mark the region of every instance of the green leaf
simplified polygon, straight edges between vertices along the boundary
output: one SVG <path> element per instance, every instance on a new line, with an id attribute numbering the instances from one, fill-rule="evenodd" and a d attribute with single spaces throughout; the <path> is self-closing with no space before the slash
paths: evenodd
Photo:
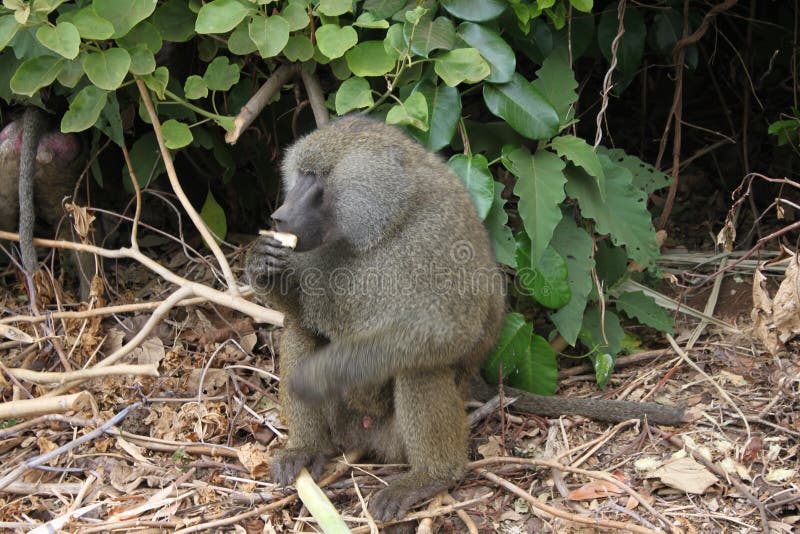
<path id="1" fill-rule="evenodd" d="M 436 86 L 429 80 L 423 80 L 415 86 L 412 92 L 420 92 L 424 95 L 429 106 L 430 115 L 428 132 L 414 130 L 409 133 L 414 137 L 430 151 L 436 152 L 449 145 L 455 133 L 462 108 L 460 95 L 457 89 L 443 84 Z"/>
<path id="2" fill-rule="evenodd" d="M 515 250 L 515 244 L 512 232 L 508 225 L 508 216 L 504 208 L 506 202 L 501 195 L 504 188 L 504 184 L 494 181 L 494 201 L 491 209 L 484 222 L 490 236 L 495 257 L 498 262 L 511 267 L 515 266 L 514 252 Z"/>
<path id="3" fill-rule="evenodd" d="M 376 19 L 372 13 L 368 12 L 361 13 L 353 24 L 353 26 L 368 29 L 388 29 L 389 25 L 388 21 L 381 19 Z"/>
<path id="4" fill-rule="evenodd" d="M 195 31 L 200 34 L 214 34 L 225 33 L 232 30 L 249 15 L 254 12 L 254 8 L 238 0 L 214 0 L 207 4 L 203 5 L 197 15 L 195 26 Z"/>
<path id="5" fill-rule="evenodd" d="M 579 99 L 575 89 L 579 87 L 569 63 L 568 49 L 559 48 L 552 51 L 544 60 L 540 69 L 536 71 L 537 79 L 532 82 L 533 87 L 538 90 L 555 109 L 559 117 L 559 121 L 562 126 L 568 123 L 574 117 L 574 109 L 573 104 Z"/>
<path id="6" fill-rule="evenodd" d="M 89 85 L 81 90 L 76 96 L 70 104 L 68 111 L 63 116 L 61 122 L 61 131 L 64 133 L 75 132 L 80 132 L 91 128 L 97 121 L 107 102 L 107 92 L 92 85 Z"/>
<path id="7" fill-rule="evenodd" d="M 383 42 L 386 53 L 395 59 L 403 57 L 407 54 L 407 48 L 403 34 L 403 24 L 394 24 L 388 30 Z"/>
<path id="8" fill-rule="evenodd" d="M 456 39 L 456 34 L 452 23 L 447 17 L 439 17 L 434 20 L 425 17 L 417 25 L 407 22 L 403 26 L 404 41 L 408 42 L 410 40 L 411 51 L 420 56 L 427 58 L 432 51 L 437 49 L 452 50 L 455 45 Z"/>
<path id="9" fill-rule="evenodd" d="M 139 45 L 144 45 L 154 54 L 158 53 L 161 49 L 163 44 L 163 40 L 159 31 L 153 24 L 147 21 L 143 21 L 130 30 L 125 36 L 115 40 L 120 46 L 129 50 Z"/>
<path id="10" fill-rule="evenodd" d="M 418 92 L 411 94 L 405 101 L 400 104 L 393 106 L 389 111 L 386 117 L 387 124 L 409 125 L 424 131 L 428 129 L 428 107 L 426 99 L 422 93 Z"/>
<path id="11" fill-rule="evenodd" d="M 80 61 L 76 59 L 71 61 L 66 61 L 57 78 L 58 82 L 65 87 L 74 88 L 82 78 L 84 74 L 84 71 Z"/>
<path id="12" fill-rule="evenodd" d="M 396 63 L 395 59 L 386 53 L 382 41 L 366 41 L 359 44 L 345 54 L 347 64 L 351 71 L 357 76 L 381 76 L 392 70 Z"/>
<path id="13" fill-rule="evenodd" d="M 289 23 L 283 18 L 277 15 L 268 17 L 264 17 L 259 14 L 253 17 L 248 27 L 250 37 L 256 45 L 262 58 L 269 58 L 277 55 L 283 50 L 287 43 L 289 38 Z"/>
<path id="14" fill-rule="evenodd" d="M 196 17 L 185 0 L 168 0 L 156 9 L 153 19 L 153 23 L 158 29 L 163 39 L 172 42 L 186 42 L 196 35 L 195 28 Z"/>
<path id="15" fill-rule="evenodd" d="M 532 324 L 525 321 L 524 317 L 517 313 L 508 313 L 505 318 L 499 341 L 494 351 L 487 359 L 484 365 L 484 374 L 490 383 L 499 383 L 501 366 L 503 378 L 509 385 L 540 394 L 551 395 L 555 392 L 557 377 L 557 363 L 552 349 L 545 339 L 532 333 Z"/>
<path id="16" fill-rule="evenodd" d="M 152 15 L 156 7 L 156 0 L 125 0 L 123 3 L 118 0 L 93 0 L 92 7 L 99 16 L 111 22 L 115 30 L 112 37 L 117 38 L 124 36 L 135 26 Z"/>
<path id="17" fill-rule="evenodd" d="M 76 27 L 79 34 L 83 39 L 92 40 L 104 40 L 110 38 L 114 33 L 114 27 L 111 22 L 99 16 L 92 7 L 86 7 L 81 9 L 70 11 L 58 17 L 58 23 L 66 22 L 70 22 Z"/>
<path id="18" fill-rule="evenodd" d="M 306 10 L 302 5 L 295 3 L 291 3 L 282 10 L 280 14 L 289 24 L 289 28 L 292 32 L 304 29 L 310 22 L 309 16 Z"/>
<path id="19" fill-rule="evenodd" d="M 258 48 L 249 35 L 249 24 L 242 23 L 234 29 L 229 36 L 227 42 L 228 48 L 233 54 L 240 55 L 248 55 L 258 50 Z"/>
<path id="20" fill-rule="evenodd" d="M 332 17 L 338 16 L 351 11 L 352 9 L 352 0 L 321 0 L 317 6 L 317 10 L 323 14 Z"/>
<path id="21" fill-rule="evenodd" d="M 488 166 L 488 160 L 481 153 L 472 157 L 462 154 L 456 154 L 449 159 L 448 165 L 461 179 L 468 191 L 481 220 L 485 219 L 488 215 L 494 202 L 494 180 Z"/>
<path id="22" fill-rule="evenodd" d="M 615 356 L 622 349 L 622 341 L 625 337 L 625 333 L 620 323 L 619 317 L 611 311 L 607 310 L 602 315 L 599 307 L 594 307 L 587 309 L 584 317 L 583 324 L 583 328 L 579 336 L 580 341 L 589 349 L 601 353 L 607 353 Z M 603 332 L 608 343 L 605 342 Z"/>
<path id="23" fill-rule="evenodd" d="M 591 175 L 598 179 L 597 180 L 601 198 L 605 199 L 605 176 L 597 155 L 594 151 L 592 146 L 586 143 L 583 139 L 570 135 L 563 135 L 552 139 L 551 144 L 560 157 L 565 158 L 574 164 L 583 168 Z"/>
<path id="24" fill-rule="evenodd" d="M 487 77 L 490 73 L 490 67 L 480 55 L 477 49 L 473 48 L 460 48 L 445 53 L 435 58 L 434 63 L 434 69 L 436 73 L 448 85 L 454 87 L 462 82 L 471 83 L 477 83 Z"/>
<path id="25" fill-rule="evenodd" d="M 36 37 L 40 43 L 49 49 L 68 59 L 75 59 L 78 55 L 81 41 L 79 33 L 76 27 L 72 24 L 68 22 L 62 22 L 53 27 L 45 25 L 39 27 L 36 33 Z"/>
<path id="26" fill-rule="evenodd" d="M 569 0 L 571 5 L 577 10 L 586 13 L 590 13 L 592 9 L 593 5 L 593 0 Z"/>
<path id="27" fill-rule="evenodd" d="M 154 71 L 156 67 L 156 62 L 154 54 L 150 50 L 143 42 L 131 48 L 126 47 L 131 57 L 130 72 L 136 75 L 145 75 Z"/>
<path id="28" fill-rule="evenodd" d="M 283 54 L 291 61 L 295 61 L 304 62 L 309 60 L 313 57 L 314 51 L 313 45 L 308 37 L 304 35 L 292 35 L 288 40 L 287 44 L 283 50 Z"/>
<path id="29" fill-rule="evenodd" d="M 496 85 L 488 83 L 484 85 L 483 94 L 486 105 L 493 114 L 503 119 L 518 132 L 532 140 L 548 139 L 557 134 L 559 125 L 558 115 L 550 103 L 522 75 L 515 73 L 510 83 Z"/>
<path id="30" fill-rule="evenodd" d="M 369 83 L 363 78 L 354 77 L 344 81 L 337 91 L 335 99 L 335 107 L 337 115 L 343 115 L 354 109 L 359 109 L 366 108 L 374 104 L 374 101 Z"/>
<path id="31" fill-rule="evenodd" d="M 495 19 L 500 16 L 507 7 L 507 2 L 504 0 L 482 0 L 478 1 L 472 0 L 442 0 L 441 4 L 444 9 L 457 18 L 468 21 L 477 22 L 482 22 Z"/>
<path id="32" fill-rule="evenodd" d="M 13 15 L 8 15 L 0 17 L 0 52 L 7 45 L 16 34 L 21 25 L 18 23 Z"/>
<path id="33" fill-rule="evenodd" d="M 156 93 L 159 99 L 163 100 L 165 95 L 165 91 L 169 78 L 169 72 L 167 68 L 163 66 L 159 66 L 152 74 L 144 75 L 142 78 L 148 88 Z"/>
<path id="34" fill-rule="evenodd" d="M 349 67 L 345 58 L 341 57 L 330 61 L 329 65 L 332 72 L 336 78 L 343 81 L 348 79 L 348 78 L 352 77 L 352 73 Z"/>
<path id="35" fill-rule="evenodd" d="M 170 149 L 177 149 L 188 145 L 193 141 L 193 137 L 190 128 L 185 124 L 174 119 L 170 119 L 162 124 L 162 133 L 164 137 L 165 145 Z"/>
<path id="36" fill-rule="evenodd" d="M 618 245 L 625 245 L 629 256 L 642 265 L 650 267 L 659 253 L 654 230 L 647 207 L 647 195 L 632 186 L 632 175 L 628 170 L 611 162 L 606 156 L 600 155 L 599 159 L 603 166 L 606 178 L 606 200 L 601 197 L 596 181 L 580 168 L 572 167 L 567 169 L 568 182 L 565 189 L 570 197 L 578 200 L 582 215 L 595 220 L 597 233 L 610 234 L 613 242 Z"/>
<path id="37" fill-rule="evenodd" d="M 504 150 L 502 161 L 504 166 L 518 178 L 513 192 L 519 197 L 518 210 L 526 232 L 531 240 L 531 267 L 535 266 L 540 260 L 551 239 L 554 230 L 562 217 L 559 205 L 565 198 L 564 185 L 566 181 L 564 174 L 565 163 L 552 153 L 540 149 L 533 155 L 524 147 L 510 147 L 510 150 Z"/>
<path id="38" fill-rule="evenodd" d="M 83 58 L 82 63 L 83 68 L 91 82 L 99 88 L 111 91 L 115 90 L 120 87 L 131 65 L 131 58 L 129 53 L 125 50 L 121 48 L 110 48 L 110 49 L 88 54 Z"/>
<path id="39" fill-rule="evenodd" d="M 482 57 L 486 60 L 490 67 L 491 73 L 485 80 L 494 83 L 505 83 L 511 81 L 516 68 L 516 59 L 514 51 L 496 31 L 478 24 L 465 22 L 458 26 L 458 35 L 470 46 L 478 50 Z"/>
<path id="40" fill-rule="evenodd" d="M 652 297 L 647 295 L 643 291 L 624 292 L 617 298 L 617 308 L 623 312 L 629 317 L 635 319 L 645 325 L 660 331 L 672 334 L 674 331 L 674 322 L 672 318 L 665 309 L 658 305 Z"/>
<path id="41" fill-rule="evenodd" d="M 210 189 L 200 212 L 200 216 L 215 236 L 215 240 L 219 242 L 225 238 L 227 234 L 227 221 L 224 211 L 214 197 Z"/>
<path id="42" fill-rule="evenodd" d="M 33 11 L 38 12 L 44 14 L 48 14 L 55 10 L 59 6 L 67 0 L 33 0 L 32 5 Z"/>
<path id="43" fill-rule="evenodd" d="M 592 270 L 595 264 L 593 256 L 593 240 L 587 231 L 577 225 L 573 217 L 565 213 L 553 234 L 552 245 L 566 260 L 571 297 L 568 303 L 549 316 L 561 335 L 570 345 L 574 346 L 581 328 L 584 313 L 589 295 L 593 287 Z"/>
<path id="44" fill-rule="evenodd" d="M 371 13 L 378 19 L 386 19 L 394 15 L 407 4 L 407 0 L 366 0 L 363 6 L 363 10 Z"/>
<path id="45" fill-rule="evenodd" d="M 330 59 L 334 59 L 342 56 L 358 42 L 358 36 L 354 28 L 351 26 L 340 27 L 335 24 L 325 24 L 317 29 L 315 34 L 317 42 L 317 46 L 322 54 Z"/>
<path id="46" fill-rule="evenodd" d="M 627 267 L 628 259 L 624 248 L 614 246 L 607 240 L 599 240 L 596 245 L 597 249 L 595 255 L 597 275 L 604 287 L 610 288 L 618 284 L 622 280 L 628 276 Z"/>
<path id="47" fill-rule="evenodd" d="M 605 352 L 603 353 L 592 354 L 590 357 L 595 370 L 596 380 L 597 383 L 600 388 L 604 388 L 607 384 L 609 378 L 614 368 L 616 359 L 614 355 Z"/>
<path id="48" fill-rule="evenodd" d="M 672 178 L 668 175 L 660 171 L 650 164 L 642 161 L 638 157 L 626 154 L 623 149 L 609 149 L 600 145 L 597 149 L 597 154 L 602 154 L 607 156 L 613 163 L 626 169 L 632 173 L 633 178 L 632 185 L 648 194 L 667 187 L 672 183 Z"/>
<path id="49" fill-rule="evenodd" d="M 154 132 L 148 132 L 135 141 L 130 150 L 130 157 L 140 188 L 145 188 L 150 182 L 158 177 L 165 172 L 165 169 L 156 138 Z M 132 192 L 133 190 L 130 173 L 126 165 L 123 162 L 122 169 L 123 181 L 126 191 Z"/>
<path id="50" fill-rule="evenodd" d="M 617 69 L 622 73 L 632 77 L 640 67 L 645 47 L 645 42 L 647 30 L 643 17 L 638 9 L 632 7 L 625 11 L 624 23 L 625 31 L 620 40 L 617 52 Z M 619 20 L 615 9 L 608 9 L 601 14 L 597 32 L 597 37 L 601 52 L 607 61 L 611 62 L 612 58 L 611 50 L 613 41 L 616 37 L 618 30 Z"/>
<path id="51" fill-rule="evenodd" d="M 11 78 L 10 83 L 11 90 L 15 93 L 20 95 L 31 96 L 43 87 L 51 85 L 59 74 L 64 65 L 65 61 L 63 58 L 52 56 L 39 56 L 25 61 L 21 64 L 15 73 Z"/>
<path id="52" fill-rule="evenodd" d="M 208 88 L 203 78 L 196 75 L 191 75 L 186 80 L 184 87 L 184 92 L 187 99 L 191 100 L 205 98 L 208 94 Z"/>
<path id="53" fill-rule="evenodd" d="M 240 69 L 238 65 L 230 63 L 227 57 L 221 56 L 214 59 L 208 66 L 203 78 L 210 90 L 219 91 L 227 91 L 239 81 L 240 73 Z"/>
<path id="54" fill-rule="evenodd" d="M 568 275 L 566 261 L 551 245 L 547 247 L 535 267 L 531 267 L 530 249 L 531 245 L 529 237 L 523 231 L 517 235 L 515 257 L 518 279 L 527 292 L 538 302 L 543 306 L 552 309 L 557 309 L 567 304 L 571 297 L 571 292 L 568 282 Z"/>

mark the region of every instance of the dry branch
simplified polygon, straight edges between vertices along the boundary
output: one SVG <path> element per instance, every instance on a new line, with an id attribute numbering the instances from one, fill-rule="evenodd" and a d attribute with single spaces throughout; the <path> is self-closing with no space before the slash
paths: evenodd
<path id="1" fill-rule="evenodd" d="M 94 402 L 93 397 L 86 391 L 69 395 L 57 396 L 45 398 L 40 398 L 8 401 L 0 404 L 0 420 L 15 418 L 21 418 L 73 411 L 78 411 L 90 407 Z"/>

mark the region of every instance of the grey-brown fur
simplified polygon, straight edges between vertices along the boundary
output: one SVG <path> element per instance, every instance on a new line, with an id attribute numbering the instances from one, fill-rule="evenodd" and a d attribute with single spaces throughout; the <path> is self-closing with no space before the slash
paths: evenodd
<path id="1" fill-rule="evenodd" d="M 394 128 L 357 115 L 340 119 L 299 140 L 286 153 L 282 172 L 288 201 L 277 211 L 299 209 L 288 200 L 296 183 L 308 184 L 307 176 L 316 176 L 325 186 L 321 211 L 327 208 L 323 245 L 304 252 L 277 250 L 266 237 L 256 243 L 246 266 L 250 281 L 260 298 L 287 313 L 281 347 L 281 401 L 289 429 L 289 442 L 272 463 L 272 477 L 281 484 L 290 484 L 303 466 L 318 475 L 328 457 L 344 449 L 363 449 L 385 462 L 410 462 L 411 472 L 371 497 L 370 510 L 381 521 L 404 515 L 409 507 L 460 480 L 465 467 L 467 430 L 464 403 L 472 386 L 482 399 L 495 391 L 478 378 L 478 369 L 499 336 L 504 313 L 503 278 L 494 261 L 488 236 L 463 185 L 444 162 Z M 681 412 L 661 405 L 575 399 L 558 399 L 525 394 L 518 404 L 540 415 L 578 414 L 604 420 L 622 420 L 646 415 L 653 422 L 675 423 Z M 306 218 L 320 221 L 319 210 Z"/>

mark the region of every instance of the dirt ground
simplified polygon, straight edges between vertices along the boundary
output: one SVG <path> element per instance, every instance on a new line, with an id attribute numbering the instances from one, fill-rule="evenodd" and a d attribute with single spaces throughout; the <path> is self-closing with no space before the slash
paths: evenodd
<path id="1" fill-rule="evenodd" d="M 732 327 L 706 326 L 691 347 L 687 346 L 699 321 L 679 314 L 675 350 L 659 335 L 643 335 L 643 352 L 621 357 L 606 390 L 599 392 L 588 364 L 563 367 L 558 395 L 655 401 L 686 406 L 687 422 L 679 427 L 660 427 L 635 421 L 609 425 L 574 417 L 549 420 L 497 407 L 473 418 L 470 446 L 473 463 L 459 486 L 416 509 L 417 532 L 584 532 L 625 530 L 636 532 L 797 532 L 800 524 L 800 479 L 798 475 L 800 366 L 795 341 L 775 356 L 766 351 L 751 329 L 752 273 L 727 276 L 718 293 L 714 315 Z M 156 368 L 158 376 L 104 376 L 81 383 L 66 409 L 51 408 L 31 417 L 0 416 L 0 530 L 23 533 L 37 527 L 66 532 L 315 532 L 317 526 L 292 489 L 280 490 L 269 483 L 268 462 L 274 448 L 282 446 L 285 430 L 278 413 L 275 351 L 279 331 L 259 326 L 236 312 L 207 305 L 176 307 L 123 362 Z M 120 348 L 142 329 L 153 310 L 140 303 L 163 301 L 168 289 L 134 265 L 115 265 L 112 305 L 131 305 L 115 314 L 51 317 L 49 321 L 13 321 L 20 331 L 8 330 L 22 289 L 10 275 L 0 296 L 4 313 L 0 328 L 8 341 L 0 343 L 3 406 L 59 392 L 53 383 L 37 384 L 10 376 L 8 369 L 61 370 L 64 356 L 72 369 L 90 367 Z M 354 532 L 371 532 L 363 504 L 370 494 L 403 471 L 403 467 L 345 463 L 344 457 L 330 465 L 330 476 L 323 481 L 328 496 Z M 40 293 L 42 306 L 70 300 L 42 275 Z M 685 304 L 702 310 L 710 298 L 710 287 L 683 295 Z M 192 270 L 193 279 L 211 284 L 213 274 L 201 267 Z M 20 332 L 57 342 L 28 343 L 15 338 Z"/>

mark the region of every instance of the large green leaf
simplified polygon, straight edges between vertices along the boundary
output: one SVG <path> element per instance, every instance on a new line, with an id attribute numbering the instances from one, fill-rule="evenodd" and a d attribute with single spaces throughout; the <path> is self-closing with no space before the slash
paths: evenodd
<path id="1" fill-rule="evenodd" d="M 203 5 L 197 15 L 195 26 L 195 32 L 202 34 L 214 34 L 225 33 L 232 30 L 250 14 L 254 12 L 254 6 L 248 5 L 240 0 L 214 0 L 207 4 Z"/>
<path id="2" fill-rule="evenodd" d="M 458 35 L 470 46 L 477 49 L 490 66 L 491 72 L 486 81 L 497 83 L 507 83 L 511 80 L 516 68 L 516 59 L 514 51 L 496 31 L 481 25 L 469 22 L 465 22 L 458 26 Z"/>
<path id="3" fill-rule="evenodd" d="M 406 0 L 366 0 L 363 6 L 363 10 L 372 13 L 376 19 L 385 19 L 390 17 L 396 13 L 407 4 Z"/>
<path id="4" fill-rule="evenodd" d="M 8 15 L 0 17 L 0 52 L 8 44 L 22 26 L 18 23 L 13 15 Z"/>
<path id="5" fill-rule="evenodd" d="M 489 383 L 497 383 L 500 379 L 500 369 L 506 383 L 515 387 L 543 395 L 551 395 L 555 392 L 557 377 L 557 366 L 554 352 L 545 339 L 532 333 L 532 324 L 525 321 L 524 317 L 517 313 L 508 313 L 505 318 L 499 341 L 494 351 L 487 359 L 484 365 L 484 373 Z"/>
<path id="6" fill-rule="evenodd" d="M 234 54 L 239 55 L 247 55 L 257 51 L 258 47 L 249 35 L 249 24 L 241 23 L 231 33 L 227 40 L 228 49 Z"/>
<path id="7" fill-rule="evenodd" d="M 596 153 L 606 155 L 610 160 L 616 164 L 625 168 L 632 173 L 633 178 L 632 182 L 634 187 L 643 191 L 648 194 L 667 187 L 672 183 L 672 178 L 668 175 L 660 171 L 650 164 L 643 161 L 635 156 L 626 154 L 623 149 L 609 149 L 603 146 L 599 146 Z"/>
<path id="8" fill-rule="evenodd" d="M 570 345 L 574 346 L 581 328 L 584 312 L 589 294 L 593 288 L 592 271 L 595 264 L 593 257 L 593 240 L 587 231 L 579 227 L 572 216 L 565 213 L 555 230 L 553 234 L 552 245 L 566 260 L 571 297 L 568 303 L 549 316 L 561 335 Z"/>
<path id="9" fill-rule="evenodd" d="M 144 188 L 153 180 L 165 172 L 165 169 L 156 138 L 154 132 L 148 132 L 134 142 L 130 150 L 130 157 L 135 174 L 140 188 Z M 132 192 L 133 188 L 129 171 L 126 164 L 122 164 L 123 183 L 126 191 Z"/>
<path id="10" fill-rule="evenodd" d="M 127 51 L 121 48 L 111 48 L 97 52 L 87 54 L 83 59 L 82 63 L 84 70 L 91 82 L 99 88 L 111 91 L 115 90 L 120 87 L 131 65 L 131 56 Z"/>
<path id="11" fill-rule="evenodd" d="M 560 48 L 552 51 L 544 60 L 540 69 L 536 73 L 538 78 L 531 83 L 547 100 L 555 108 L 562 126 L 571 121 L 574 115 L 574 109 L 573 104 L 579 99 L 575 90 L 578 85 L 569 62 L 569 53 L 567 49 Z"/>
<path id="12" fill-rule="evenodd" d="M 395 59 L 386 53 L 383 45 L 383 41 L 374 40 L 360 43 L 350 50 L 346 51 L 345 58 L 349 69 L 357 76 L 381 76 L 387 73 L 393 69 L 395 65 Z"/>
<path id="13" fill-rule="evenodd" d="M 639 263 L 647 267 L 652 265 L 659 252 L 651 217 L 647 209 L 647 196 L 644 192 L 633 187 L 631 173 L 623 167 L 616 165 L 604 155 L 598 155 L 606 177 L 606 196 L 605 201 L 600 194 L 596 180 L 582 169 L 575 167 L 568 168 L 566 190 L 570 197 L 578 200 L 582 215 L 595 220 L 597 233 L 610 234 L 613 242 L 618 245 L 625 245 L 628 255 Z"/>
<path id="14" fill-rule="evenodd" d="M 69 108 L 62 118 L 61 123 L 61 131 L 65 133 L 72 132 L 78 132 L 86 130 L 92 127 L 97 121 L 107 101 L 107 92 L 92 85 L 88 85 L 79 92 L 70 104 Z"/>
<path id="15" fill-rule="evenodd" d="M 310 40 L 307 36 L 298 34 L 290 37 L 282 53 L 291 61 L 298 61 L 302 62 L 310 60 L 313 56 L 314 52 L 314 47 Z"/>
<path id="16" fill-rule="evenodd" d="M 411 134 L 430 151 L 437 152 L 450 144 L 456 131 L 462 108 L 460 95 L 457 89 L 444 84 L 436 85 L 428 80 L 424 80 L 415 86 L 412 92 L 421 92 L 425 97 L 428 104 L 430 114 L 428 131 L 412 130 Z"/>
<path id="17" fill-rule="evenodd" d="M 665 309 L 658 305 L 652 297 L 647 295 L 641 291 L 635 291 L 631 292 L 626 292 L 620 295 L 617 300 L 617 308 L 625 313 L 628 317 L 636 319 L 641 323 L 663 332 L 673 333 L 674 329 L 674 322 Z"/>
<path id="18" fill-rule="evenodd" d="M 506 201 L 501 197 L 504 187 L 503 183 L 494 181 L 494 200 L 491 208 L 484 222 L 490 236 L 495 257 L 498 262 L 511 267 L 515 266 L 514 256 L 515 244 L 512 232 L 508 225 L 508 216 L 504 208 Z"/>
<path id="19" fill-rule="evenodd" d="M 466 187 L 474 203 L 479 216 L 482 220 L 486 218 L 494 202 L 494 180 L 488 166 L 488 162 L 485 156 L 478 154 L 471 157 L 463 154 L 456 154 L 449 159 L 448 164 L 453 171 L 459 176 Z"/>
<path id="20" fill-rule="evenodd" d="M 226 56 L 219 56 L 212 61 L 208 66 L 203 76 L 203 78 L 207 85 L 208 89 L 218 91 L 227 91 L 239 81 L 240 75 L 240 67 L 236 64 L 231 64 L 229 60 Z"/>
<path id="21" fill-rule="evenodd" d="M 69 22 L 73 24 L 77 29 L 81 38 L 92 40 L 104 40 L 110 38 L 114 33 L 114 27 L 111 22 L 99 16 L 92 7 L 87 7 L 67 12 L 61 15 L 57 19 L 58 23 Z"/>
<path id="22" fill-rule="evenodd" d="M 11 78 L 10 83 L 11 90 L 17 94 L 31 96 L 41 88 L 52 84 L 62 69 L 65 63 L 63 58 L 52 56 L 40 56 L 24 61 Z"/>
<path id="23" fill-rule="evenodd" d="M 602 314 L 598 306 L 587 308 L 583 322 L 583 328 L 579 336 L 582 343 L 590 350 L 596 351 L 600 353 L 607 353 L 615 356 L 622 348 L 622 341 L 625 337 L 625 333 L 620 323 L 619 317 L 611 311 L 607 310 Z"/>
<path id="24" fill-rule="evenodd" d="M 78 56 L 79 48 L 81 42 L 79 33 L 76 27 L 67 21 L 51 26 L 44 25 L 39 27 L 36 33 L 36 37 L 42 45 L 51 50 L 68 59 L 74 59 Z"/>
<path id="25" fill-rule="evenodd" d="M 532 155 L 528 149 L 523 147 L 509 147 L 504 152 L 502 160 L 503 164 L 517 179 L 514 192 L 519 198 L 518 209 L 526 232 L 531 240 L 531 267 L 535 267 L 550 242 L 554 230 L 563 216 L 559 206 L 565 197 L 564 186 L 566 179 L 563 171 L 566 164 L 554 154 L 541 149 Z"/>
<path id="26" fill-rule="evenodd" d="M 463 20 L 475 22 L 482 22 L 492 20 L 500 16 L 509 4 L 504 0 L 441 0 L 442 7 L 455 17 Z"/>
<path id="27" fill-rule="evenodd" d="M 173 42 L 185 42 L 191 39 L 196 33 L 194 28 L 196 19 L 194 14 L 185 0 L 168 0 L 158 7 L 153 18 L 153 22 L 165 40 Z"/>
<path id="28" fill-rule="evenodd" d="M 605 198 L 605 176 L 597 155 L 594 151 L 592 146 L 584 140 L 572 135 L 562 135 L 555 138 L 551 141 L 551 145 L 562 158 L 565 158 L 574 164 L 581 167 L 591 175 L 597 178 L 599 190 L 602 198 Z"/>
<path id="29" fill-rule="evenodd" d="M 200 213 L 202 219 L 213 233 L 217 242 L 225 238 L 227 234 L 227 222 L 225 212 L 214 197 L 211 191 L 209 190 L 203 206 Z"/>
<path id="30" fill-rule="evenodd" d="M 475 48 L 460 48 L 445 53 L 435 58 L 434 67 L 435 72 L 448 85 L 453 87 L 463 82 L 470 83 L 476 83 L 486 78 L 490 73 L 490 67 Z"/>
<path id="31" fill-rule="evenodd" d="M 335 107 L 337 115 L 343 115 L 355 109 L 359 109 L 368 107 L 374 104 L 374 101 L 369 83 L 364 78 L 354 77 L 343 82 L 336 93 L 335 100 Z"/>
<path id="32" fill-rule="evenodd" d="M 164 137 L 165 145 L 170 149 L 177 149 L 189 145 L 193 140 L 193 136 L 188 126 L 181 122 L 173 119 L 169 119 L 162 124 L 162 133 Z"/>
<path id="33" fill-rule="evenodd" d="M 146 19 L 155 11 L 157 0 L 127 0 L 123 1 L 115 0 L 93 0 L 92 7 L 99 16 L 111 22 L 115 30 L 112 37 L 117 38 L 122 37 L 127 34 L 130 30 L 140 22 Z"/>
<path id="34" fill-rule="evenodd" d="M 530 249 L 531 245 L 530 238 L 523 232 L 517 234 L 515 256 L 518 279 L 526 291 L 538 302 L 546 308 L 557 309 L 567 304 L 571 296 L 571 292 L 568 282 L 568 273 L 565 259 L 551 246 L 547 247 L 535 267 L 531 267 Z"/>
<path id="35" fill-rule="evenodd" d="M 536 140 L 552 138 L 558 132 L 559 122 L 559 116 L 553 107 L 531 83 L 518 73 L 515 73 L 511 81 L 505 84 L 484 84 L 483 94 L 486 105 L 493 114 L 503 119 L 517 131 L 528 138 Z"/>
<path id="36" fill-rule="evenodd" d="M 406 100 L 390 109 L 386 117 L 387 124 L 405 125 L 409 125 L 424 131 L 428 129 L 428 105 L 424 95 L 420 92 L 414 92 Z"/>
<path id="37" fill-rule="evenodd" d="M 253 17 L 248 26 L 249 36 L 256 45 L 262 58 L 268 58 L 278 55 L 285 47 L 289 39 L 289 24 L 283 17 L 276 15 L 265 17 L 259 14 Z"/>
<path id="38" fill-rule="evenodd" d="M 351 11 L 353 4 L 351 0 L 320 0 L 317 6 L 317 8 L 321 13 L 330 17 L 338 16 Z"/>
<path id="39" fill-rule="evenodd" d="M 426 17 L 422 19 L 419 23 L 415 25 L 407 21 L 403 27 L 403 32 L 405 40 L 410 42 L 412 52 L 423 57 L 428 57 L 431 52 L 438 49 L 449 50 L 453 50 L 456 39 L 456 35 L 454 27 L 451 21 L 445 17 L 439 17 L 432 20 Z"/>
<path id="40" fill-rule="evenodd" d="M 163 40 L 159 31 L 153 24 L 147 21 L 143 21 L 132 29 L 123 37 L 116 39 L 118 45 L 129 50 L 142 44 L 154 54 L 158 53 L 161 49 L 163 44 Z"/>
<path id="41" fill-rule="evenodd" d="M 358 36 L 354 28 L 351 26 L 340 27 L 335 24 L 325 24 L 317 29 L 315 35 L 317 42 L 317 46 L 322 54 L 331 60 L 342 56 L 358 42 Z"/>

